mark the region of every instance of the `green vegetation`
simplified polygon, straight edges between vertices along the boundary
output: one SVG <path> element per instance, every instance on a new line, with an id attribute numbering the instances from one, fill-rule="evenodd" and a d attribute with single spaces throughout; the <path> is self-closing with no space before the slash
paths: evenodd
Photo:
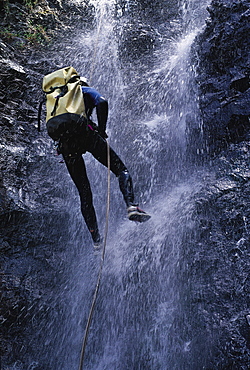
<path id="1" fill-rule="evenodd" d="M 24 0 L 24 4 L 26 8 L 32 10 L 36 4 L 37 4 L 38 0 Z"/>
<path id="2" fill-rule="evenodd" d="M 10 26 L 8 26 L 2 29 L 0 29 L 0 36 L 1 38 L 10 40 L 14 38 L 15 36 L 16 35 L 12 32 L 11 31 Z"/>
<path id="3" fill-rule="evenodd" d="M 27 40 L 32 43 L 38 44 L 42 44 L 45 42 L 49 42 L 50 39 L 49 38 L 44 27 L 43 26 L 38 24 L 34 25 L 30 19 L 28 22 L 28 29 L 27 31 L 24 35 L 26 39 Z"/>
<path id="4" fill-rule="evenodd" d="M 18 2 L 18 3 L 9 2 L 9 0 L 0 0 L 0 4 L 1 16 L 0 20 L 2 24 L 0 30 L 0 38 L 8 42 L 13 43 L 17 47 L 23 47 L 29 45 L 43 45 L 49 43 L 50 39 L 46 31 L 46 27 L 41 24 L 43 19 L 41 18 L 38 20 L 36 16 L 37 11 L 36 11 L 35 7 L 38 3 L 39 0 L 22 0 L 22 3 Z"/>
<path id="5" fill-rule="evenodd" d="M 50 39 L 46 32 L 45 28 L 41 25 L 37 24 L 33 25 L 31 20 L 30 19 L 27 23 L 26 27 L 23 27 L 22 30 L 18 31 L 12 30 L 10 26 L 5 27 L 0 30 L 0 38 L 7 41 L 8 42 L 15 41 L 16 39 L 16 46 L 23 46 L 28 43 L 35 45 L 49 43 Z"/>

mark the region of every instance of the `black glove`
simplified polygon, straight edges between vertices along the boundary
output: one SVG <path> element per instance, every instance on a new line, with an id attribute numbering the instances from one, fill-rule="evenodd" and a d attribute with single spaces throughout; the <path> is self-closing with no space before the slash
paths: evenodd
<path id="1" fill-rule="evenodd" d="M 105 131 L 99 130 L 98 131 L 100 136 L 104 139 L 108 138 L 108 136 Z"/>

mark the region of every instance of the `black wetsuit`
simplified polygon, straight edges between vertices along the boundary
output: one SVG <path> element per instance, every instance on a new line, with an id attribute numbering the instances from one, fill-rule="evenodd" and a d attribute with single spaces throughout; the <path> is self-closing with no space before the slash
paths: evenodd
<path id="1" fill-rule="evenodd" d="M 87 151 L 91 153 L 100 163 L 107 167 L 107 151 L 108 145 L 105 139 L 106 135 L 105 131 L 108 112 L 108 103 L 97 91 L 89 87 L 82 87 L 84 96 L 85 107 L 88 117 L 90 117 L 94 108 L 96 108 L 98 123 L 98 128 L 90 120 L 87 126 L 85 121 L 76 121 L 75 115 L 72 115 L 72 126 L 76 127 L 74 133 L 66 133 L 61 136 L 59 143 L 59 149 L 62 154 L 70 175 L 78 190 L 81 202 L 81 211 L 87 226 L 92 236 L 94 242 L 98 242 L 100 238 L 95 210 L 93 204 L 92 192 L 89 181 L 87 176 L 85 164 L 82 155 Z M 131 177 L 126 167 L 114 150 L 110 147 L 110 170 L 118 177 L 120 188 L 122 193 L 127 207 L 134 203 L 134 197 L 132 181 Z"/>

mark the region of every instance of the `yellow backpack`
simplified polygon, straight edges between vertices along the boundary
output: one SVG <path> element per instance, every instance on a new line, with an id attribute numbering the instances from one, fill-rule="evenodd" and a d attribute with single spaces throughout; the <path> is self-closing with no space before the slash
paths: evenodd
<path id="1" fill-rule="evenodd" d="M 85 111 L 84 99 L 81 87 L 82 84 L 79 76 L 76 70 L 71 66 L 54 71 L 43 78 L 42 88 L 46 95 L 46 99 L 40 102 L 38 112 L 38 131 L 40 131 L 40 126 L 42 107 L 43 104 L 46 100 L 46 120 L 48 135 L 54 140 L 58 140 L 65 130 L 72 130 L 82 122 L 87 122 L 87 117 Z"/>
<path id="2" fill-rule="evenodd" d="M 66 113 L 72 113 L 80 115 L 86 117 L 83 97 L 80 80 L 80 77 L 74 68 L 70 66 L 58 70 L 45 76 L 44 75 L 42 88 L 46 95 L 46 108 L 47 112 L 46 117 L 46 122 L 50 119 L 58 115 Z"/>

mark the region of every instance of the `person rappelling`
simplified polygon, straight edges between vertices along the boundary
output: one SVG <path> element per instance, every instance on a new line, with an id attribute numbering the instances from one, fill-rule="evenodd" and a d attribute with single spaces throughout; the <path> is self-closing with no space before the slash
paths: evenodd
<path id="1" fill-rule="evenodd" d="M 108 168 L 108 154 L 110 161 L 110 169 L 118 178 L 120 189 L 126 205 L 128 219 L 132 221 L 143 222 L 147 221 L 151 216 L 140 208 L 135 202 L 132 178 L 126 166 L 112 148 L 108 145 L 107 140 L 106 127 L 108 115 L 108 102 L 98 91 L 91 87 L 85 78 L 79 76 L 75 69 L 71 66 L 57 70 L 43 77 L 43 90 L 46 94 L 46 123 L 48 134 L 57 144 L 57 152 L 62 155 L 69 173 L 79 193 L 81 205 L 81 211 L 93 241 L 95 247 L 100 246 L 101 241 L 91 189 L 87 174 L 83 156 L 84 153 L 89 152 L 101 163 Z M 97 126 L 90 118 L 95 107 L 98 124 Z"/>

